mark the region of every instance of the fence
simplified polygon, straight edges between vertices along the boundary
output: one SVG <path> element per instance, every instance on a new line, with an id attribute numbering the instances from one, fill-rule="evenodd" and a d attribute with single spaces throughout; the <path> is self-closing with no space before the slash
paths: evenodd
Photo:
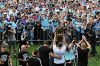
<path id="1" fill-rule="evenodd" d="M 26 36 L 23 36 L 22 32 L 19 33 L 17 29 L 16 31 L 16 34 L 15 35 L 17 43 L 18 41 L 22 41 L 20 40 L 22 39 L 26 40 L 27 39 L 27 41 L 29 41 L 29 43 L 38 42 L 42 42 L 45 41 L 43 40 L 52 41 L 53 37 L 53 33 L 50 28 L 50 27 L 47 29 L 43 29 L 42 27 L 38 28 L 36 27 L 32 27 L 34 28 L 33 32 L 31 28 L 30 31 L 28 28 L 26 31 Z M 2 34 L 4 33 L 0 33 L 0 42 L 5 41 L 3 40 L 10 41 L 6 38 L 8 37 L 4 37 L 6 36 Z M 24 39 L 25 37 L 26 39 Z M 44 28 L 45 28 L 45 27 L 44 26 Z"/>

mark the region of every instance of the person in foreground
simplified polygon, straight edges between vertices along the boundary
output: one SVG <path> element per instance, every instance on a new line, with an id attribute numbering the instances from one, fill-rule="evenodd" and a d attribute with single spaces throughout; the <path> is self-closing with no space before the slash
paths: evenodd
<path id="1" fill-rule="evenodd" d="M 6 46 L 4 45 L 2 45 L 0 49 L 1 49 L 0 52 L 0 66 L 12 66 L 12 60 L 10 55 L 6 50 Z"/>
<path id="2" fill-rule="evenodd" d="M 54 66 L 64 66 L 64 63 L 65 63 L 65 58 L 64 58 L 65 52 L 66 52 L 66 49 L 68 47 L 68 45 L 66 41 L 64 35 L 61 34 L 57 34 L 55 33 L 55 36 L 53 41 L 53 51 L 55 55 L 61 56 L 61 59 L 58 59 L 58 58 L 54 58 Z M 59 38 L 60 36 L 61 38 Z M 57 36 L 58 36 L 58 39 Z M 61 38 L 63 38 L 61 39 Z M 60 40 L 59 39 L 60 39 Z"/>
<path id="3" fill-rule="evenodd" d="M 84 35 L 82 38 L 82 39 L 78 44 L 78 66 L 88 66 L 88 56 L 89 50 L 91 47 L 87 40 L 86 39 Z"/>
<path id="4" fill-rule="evenodd" d="M 27 66 L 27 61 L 29 57 L 29 52 L 28 54 L 26 45 L 22 45 L 21 48 L 21 50 L 18 54 L 19 66 Z"/>
<path id="5" fill-rule="evenodd" d="M 41 60 L 43 66 L 49 66 L 49 56 L 54 58 L 61 59 L 61 56 L 54 54 L 53 54 L 51 50 L 48 46 L 48 41 L 44 41 L 44 45 L 39 48 L 39 56 Z"/>
<path id="6" fill-rule="evenodd" d="M 26 65 L 31 66 L 36 66 L 34 65 L 38 66 L 42 66 L 42 64 L 40 58 L 38 58 L 39 53 L 37 52 L 39 51 L 35 50 L 32 52 L 32 55 L 28 60 L 27 62 L 29 63 Z"/>

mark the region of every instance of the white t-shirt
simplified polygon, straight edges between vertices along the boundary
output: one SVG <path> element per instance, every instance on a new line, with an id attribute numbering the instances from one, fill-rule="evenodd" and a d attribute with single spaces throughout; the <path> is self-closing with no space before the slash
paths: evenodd
<path id="1" fill-rule="evenodd" d="M 55 45 L 53 45 L 53 50 L 54 54 L 62 57 L 61 59 L 54 58 L 54 63 L 57 64 L 63 64 L 65 62 L 64 53 L 65 55 L 66 46 L 64 45 L 60 48 L 62 49 L 57 48 L 57 46 Z"/>
<path id="2" fill-rule="evenodd" d="M 13 14 L 11 15 L 16 16 L 17 16 L 18 11 L 16 9 L 15 14 L 12 9 L 10 10 L 9 11 L 9 15 Z"/>
<path id="3" fill-rule="evenodd" d="M 38 7 L 36 7 L 35 10 L 38 11 L 41 9 Z"/>

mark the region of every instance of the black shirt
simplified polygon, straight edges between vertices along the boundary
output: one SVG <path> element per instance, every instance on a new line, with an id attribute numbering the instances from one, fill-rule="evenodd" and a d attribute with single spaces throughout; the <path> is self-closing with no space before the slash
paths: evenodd
<path id="1" fill-rule="evenodd" d="M 19 60 L 19 65 L 26 66 L 27 64 L 27 60 L 29 56 L 28 52 L 27 51 L 23 51 L 22 53 L 22 51 L 18 53 L 18 58 L 21 59 L 25 60 L 23 61 L 21 61 Z"/>
<path id="2" fill-rule="evenodd" d="M 84 50 L 82 50 L 82 49 L 78 47 L 78 61 L 81 62 L 82 61 L 88 63 L 88 55 L 89 49 L 88 48 Z"/>
<path id="3" fill-rule="evenodd" d="M 49 47 L 45 46 L 43 46 L 39 48 L 39 52 L 40 58 L 43 64 L 44 61 L 45 62 L 49 62 L 49 53 L 51 52 Z"/>
<path id="4" fill-rule="evenodd" d="M 0 51 L 0 62 L 4 64 L 0 64 L 0 66 L 8 66 L 8 62 L 9 56 L 10 55 L 7 51 L 3 52 Z"/>
<path id="5" fill-rule="evenodd" d="M 28 62 L 28 65 L 31 66 L 42 66 L 41 63 L 40 59 L 37 57 L 30 57 L 27 62 Z"/>

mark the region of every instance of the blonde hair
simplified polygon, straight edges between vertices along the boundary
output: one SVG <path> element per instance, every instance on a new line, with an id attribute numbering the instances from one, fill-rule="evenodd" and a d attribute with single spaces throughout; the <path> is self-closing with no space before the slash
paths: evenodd
<path id="1" fill-rule="evenodd" d="M 84 40 L 81 44 L 81 46 L 82 48 L 87 48 L 88 46 L 86 42 Z M 82 45 L 83 44 L 85 45 Z M 86 47 L 84 47 L 84 46 L 85 46 Z"/>

